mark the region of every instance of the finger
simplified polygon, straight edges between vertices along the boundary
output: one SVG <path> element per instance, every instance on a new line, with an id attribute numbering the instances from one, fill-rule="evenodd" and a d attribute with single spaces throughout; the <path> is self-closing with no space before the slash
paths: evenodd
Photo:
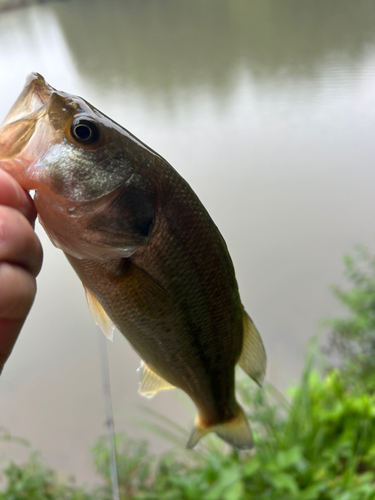
<path id="1" fill-rule="evenodd" d="M 43 256 L 42 247 L 33 229 L 25 217 L 15 209 L 4 206 L 0 206 L 0 261 L 6 261 L 18 264 L 26 268 L 33 276 L 37 276 L 41 268 Z"/>
<path id="2" fill-rule="evenodd" d="M 22 320 L 26 317 L 30 309 L 34 299 L 36 291 L 36 280 L 30 273 L 21 267 L 4 262 L 0 263 L 0 319 Z"/>
<path id="3" fill-rule="evenodd" d="M 36 288 L 36 282 L 34 277 L 23 268 L 4 262 L 0 264 L 0 373 L 13 348 L 19 333 L 35 298 Z"/>
<path id="4" fill-rule="evenodd" d="M 2 372 L 5 364 L 12 351 L 23 325 L 24 320 L 16 320 L 0 319 L 0 376 Z"/>
<path id="5" fill-rule="evenodd" d="M 4 170 L 0 169 L 0 204 L 14 208 L 20 211 L 28 220 L 32 224 L 34 224 L 37 213 L 33 201 L 28 193 L 22 189 L 20 185 L 7 173 Z"/>

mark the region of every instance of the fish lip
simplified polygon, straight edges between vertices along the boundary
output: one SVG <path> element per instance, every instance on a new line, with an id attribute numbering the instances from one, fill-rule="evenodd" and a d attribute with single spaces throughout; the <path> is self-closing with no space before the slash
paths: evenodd
<path id="1" fill-rule="evenodd" d="M 28 86 L 30 88 L 30 92 L 33 92 L 40 100 L 42 105 L 45 105 L 50 99 L 52 95 L 56 90 L 48 84 L 45 80 L 43 76 L 38 73 L 34 72 L 29 75 L 26 79 L 25 86 L 25 90 Z"/>
<path id="2" fill-rule="evenodd" d="M 55 91 L 55 89 L 48 84 L 40 74 L 36 73 L 32 73 L 27 78 L 23 89 L 19 97 L 9 112 L 2 124 L 2 128 L 10 123 L 27 119 L 38 119 L 45 111 L 52 96 Z"/>

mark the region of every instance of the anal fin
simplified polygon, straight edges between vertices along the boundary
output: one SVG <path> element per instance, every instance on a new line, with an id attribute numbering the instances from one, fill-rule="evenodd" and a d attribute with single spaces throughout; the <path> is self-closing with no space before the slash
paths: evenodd
<path id="1" fill-rule="evenodd" d="M 109 340 L 113 341 L 113 338 L 115 327 L 105 311 L 99 302 L 93 294 L 84 286 L 87 302 L 92 316 L 95 322 L 101 329 L 104 334 Z"/>
<path id="2" fill-rule="evenodd" d="M 245 311 L 243 311 L 243 342 L 241 355 L 238 361 L 238 365 L 256 382 L 261 386 L 263 382 L 266 369 L 266 353 L 259 333 L 251 319 Z"/>
<path id="3" fill-rule="evenodd" d="M 151 397 L 160 391 L 165 390 L 171 389 L 175 388 L 175 387 L 157 374 L 142 361 L 139 369 L 141 372 L 139 390 L 138 392 L 142 395 L 147 397 Z"/>

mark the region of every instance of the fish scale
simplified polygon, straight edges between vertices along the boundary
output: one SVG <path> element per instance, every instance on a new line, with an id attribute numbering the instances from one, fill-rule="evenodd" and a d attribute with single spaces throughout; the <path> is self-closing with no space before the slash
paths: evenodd
<path id="1" fill-rule="evenodd" d="M 181 191 L 188 192 L 188 186 L 175 174 L 170 182 L 181 206 L 177 207 L 173 196 L 167 201 L 182 217 L 177 221 L 165 217 L 163 212 L 158 212 L 164 230 L 160 227 L 157 220 L 148 244 L 131 258 L 132 264 L 145 271 L 164 288 L 172 299 L 173 307 L 166 321 L 173 336 L 171 341 L 169 331 L 164 344 L 165 325 L 156 325 L 155 320 L 147 321 L 143 310 L 132 308 L 124 299 L 134 293 L 137 297 L 137 289 L 133 292 L 126 283 L 126 272 L 122 291 L 113 298 L 110 289 L 116 288 L 109 284 L 105 291 L 101 289 L 102 280 L 96 281 L 99 272 L 109 275 L 101 263 L 89 276 L 95 276 L 95 283 L 91 283 L 80 261 L 72 263 L 80 278 L 95 295 L 102 298 L 101 303 L 119 330 L 127 332 L 126 336 L 150 367 L 155 368 L 162 366 L 158 371 L 165 379 L 189 393 L 199 408 L 204 409 L 203 420 L 218 423 L 222 409 L 234 404 L 234 366 L 240 355 L 242 343 L 242 311 L 235 280 L 227 280 L 228 272 L 224 272 L 224 279 L 220 279 L 220 270 L 230 265 L 229 254 L 222 249 L 222 241 L 207 213 L 193 196 L 179 196 Z M 219 385 L 222 396 L 219 406 L 216 402 L 207 403 L 207 387 L 212 391 L 211 380 L 206 377 L 207 371 L 210 375 L 218 364 L 220 369 L 220 381 L 215 376 L 214 385 Z M 153 329 L 153 338 L 161 339 L 162 344 L 159 349 L 149 339 L 149 331 Z M 141 328 L 132 335 L 130 323 L 141 324 Z M 174 356 L 184 359 L 184 363 L 170 364 Z M 178 270 L 177 279 L 170 283 L 169 276 Z M 191 204 L 196 206 L 196 218 L 192 218 Z M 120 296 L 123 302 L 121 308 L 115 305 Z M 160 165 L 160 176 L 164 168 L 171 170 L 170 166 Z M 184 380 L 190 380 L 190 387 L 185 386 Z M 223 340 L 219 343 L 215 343 L 215 336 Z M 205 250 L 208 245 L 212 248 L 210 254 Z M 165 213 L 169 214 L 169 207 L 164 207 Z M 187 210 L 187 223 L 183 224 L 185 216 Z M 195 379 L 191 381 L 191 370 Z M 157 198 L 164 198 L 162 192 Z"/>

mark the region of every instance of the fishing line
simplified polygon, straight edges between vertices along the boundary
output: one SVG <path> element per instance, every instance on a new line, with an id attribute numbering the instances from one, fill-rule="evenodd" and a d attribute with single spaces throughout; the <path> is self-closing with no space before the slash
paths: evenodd
<path id="1" fill-rule="evenodd" d="M 108 362 L 106 339 L 100 329 L 98 335 L 100 360 L 103 392 L 105 412 L 105 422 L 107 434 L 107 443 L 110 461 L 110 469 L 112 484 L 113 500 L 120 500 L 117 467 L 115 437 L 111 395 Z"/>

